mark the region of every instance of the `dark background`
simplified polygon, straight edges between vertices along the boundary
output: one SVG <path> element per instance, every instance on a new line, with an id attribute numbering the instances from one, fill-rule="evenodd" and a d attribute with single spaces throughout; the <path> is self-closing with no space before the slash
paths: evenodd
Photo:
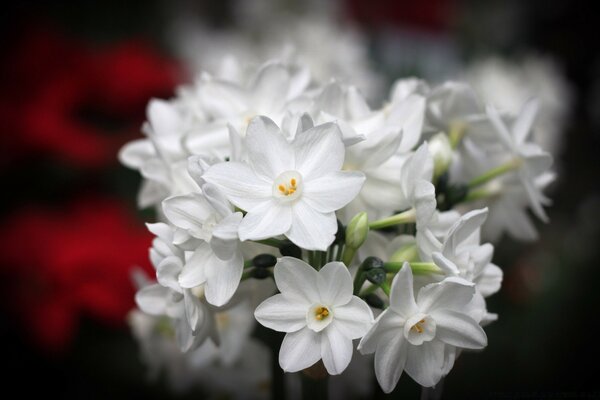
<path id="1" fill-rule="evenodd" d="M 599 185 L 600 123 L 600 43 L 598 39 L 598 18 L 590 1 L 432 1 L 418 2 L 349 0 L 343 4 L 344 16 L 361 25 L 370 36 L 374 56 L 377 63 L 377 35 L 382 27 L 400 26 L 406 29 L 450 35 L 459 44 L 460 56 L 466 60 L 489 53 L 513 57 L 532 50 L 553 56 L 561 65 L 574 94 L 571 114 L 564 133 L 564 148 L 557 161 L 559 177 L 550 194 L 555 204 L 548 210 L 552 222 L 548 225 L 539 224 L 540 241 L 527 244 L 504 239 L 496 246 L 495 262 L 505 270 L 505 280 L 501 292 L 490 299 L 489 308 L 500 315 L 499 321 L 486 328 L 490 344 L 482 353 L 462 355 L 444 385 L 444 398 L 600 398 L 597 382 L 599 347 L 598 315 L 600 274 L 600 189 Z M 135 209 L 138 174 L 118 165 L 116 151 L 120 145 L 137 136 L 146 101 L 151 96 L 169 97 L 174 83 L 185 81 L 185 72 L 178 68 L 165 43 L 163 26 L 169 17 L 167 1 L 128 2 L 107 0 L 100 2 L 24 1 L 4 7 L 0 17 L 2 66 L 0 127 L 1 151 L 0 241 L 15 243 L 12 219 L 29 206 L 66 216 L 72 206 L 92 197 L 116 199 L 133 219 L 125 224 L 136 238 L 148 239 L 133 226 L 142 227 L 143 218 Z M 159 84 L 145 86 L 135 99 L 115 112 L 94 97 L 95 111 L 76 110 L 75 117 L 92 126 L 102 125 L 101 135 L 106 134 L 115 153 L 90 166 L 78 161 L 77 157 L 39 146 L 34 142 L 17 140 L 22 133 L 14 124 L 14 102 L 27 102 L 28 84 L 67 61 L 56 53 L 53 66 L 47 64 L 53 57 L 40 58 L 34 76 L 13 80 L 14 64 L 29 33 L 54 32 L 94 53 L 129 40 L 142 40 L 162 62 L 174 66 Z M 70 338 L 56 348 L 39 343 L 45 329 L 52 330 L 52 320 L 28 326 L 21 298 L 14 295 L 14 270 L 24 267 L 0 252 L 2 360 L 8 373 L 3 380 L 5 393 L 58 395 L 62 398 L 102 398 L 163 397 L 169 394 L 161 383 L 147 384 L 134 341 L 124 324 L 100 318 L 84 308 Z M 229 2 L 200 2 L 193 9 L 216 26 L 227 26 L 230 20 Z M 43 260 L 42 248 L 24 233 L 17 250 L 27 257 L 36 253 Z M 405 376 L 391 397 L 418 396 L 419 387 Z M 32 286 L 28 275 L 20 283 Z M 81 234 L 95 235 L 97 230 Z"/>

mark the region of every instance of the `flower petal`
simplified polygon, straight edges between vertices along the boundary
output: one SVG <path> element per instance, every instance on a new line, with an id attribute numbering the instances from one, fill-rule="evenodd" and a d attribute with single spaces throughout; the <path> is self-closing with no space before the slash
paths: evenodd
<path id="1" fill-rule="evenodd" d="M 413 287 L 413 277 L 412 270 L 409 263 L 405 262 L 400 270 L 393 279 L 390 294 L 390 308 L 406 319 L 408 318 L 417 312 L 417 305 L 415 302 Z"/>
<path id="2" fill-rule="evenodd" d="M 353 287 L 352 278 L 346 266 L 340 262 L 331 262 L 320 268 L 322 269 L 318 272 L 317 285 L 321 301 L 327 305 L 345 305 L 352 299 Z"/>
<path id="3" fill-rule="evenodd" d="M 359 193 L 365 180 L 365 175 L 361 172 L 337 171 L 316 179 L 304 182 L 303 191 L 303 200 L 307 203 L 314 209 L 322 213 L 329 213 L 340 209 L 352 201 Z"/>
<path id="4" fill-rule="evenodd" d="M 307 305 L 294 299 L 282 294 L 276 294 L 262 302 L 256 309 L 254 313 L 256 320 L 265 327 L 281 332 L 294 332 L 306 326 L 306 321 Z"/>
<path id="5" fill-rule="evenodd" d="M 500 289 L 503 277 L 503 271 L 499 267 L 494 264 L 489 263 L 485 266 L 480 276 L 476 277 L 475 282 L 477 290 L 485 297 L 487 297 L 495 293 Z"/>
<path id="6" fill-rule="evenodd" d="M 318 250 L 325 251 L 334 240 L 337 229 L 337 221 L 335 213 L 321 213 L 315 210 L 302 199 L 293 204 L 292 210 L 292 217 L 291 226 L 285 234 L 293 243 L 306 250 Z"/>
<path id="7" fill-rule="evenodd" d="M 321 357 L 321 353 L 320 334 L 313 331 L 307 328 L 291 333 L 287 333 L 282 342 L 279 354 L 279 363 L 282 369 L 286 372 L 296 372 L 311 366 L 317 362 Z"/>
<path id="8" fill-rule="evenodd" d="M 162 204 L 163 211 L 170 222 L 176 226 L 187 231 L 194 236 L 205 239 L 202 234 L 204 222 L 212 216 L 215 212 L 214 208 L 210 206 L 205 197 L 198 193 L 191 193 L 186 195 L 176 196 L 165 199 Z"/>
<path id="9" fill-rule="evenodd" d="M 170 256 L 163 259 L 157 267 L 157 280 L 162 286 L 167 287 L 175 291 L 181 292 L 181 288 L 178 281 L 179 274 L 181 273 L 183 266 L 180 257 Z"/>
<path id="10" fill-rule="evenodd" d="M 272 181 L 280 174 L 286 171 L 295 169 L 294 153 L 292 147 L 287 141 L 275 123 L 269 118 L 263 116 L 259 116 L 252 119 L 248 126 L 245 140 L 249 161 L 254 171 L 262 178 Z"/>
<path id="11" fill-rule="evenodd" d="M 420 289 L 417 298 L 417 303 L 420 310 L 424 313 L 431 313 L 438 309 L 446 309 L 459 311 L 465 307 L 472 299 L 475 292 L 475 285 L 461 278 L 455 277 L 445 278 L 442 282 L 430 284 Z"/>
<path id="12" fill-rule="evenodd" d="M 135 298 L 136 303 L 143 312 L 153 315 L 164 315 L 166 312 L 167 303 L 166 298 L 169 294 L 169 289 L 158 284 L 155 284 L 141 289 L 136 293 Z"/>
<path id="13" fill-rule="evenodd" d="M 264 202 L 247 213 L 240 223 L 238 233 L 241 241 L 252 240 L 260 240 L 280 235 L 289 230 L 292 223 L 292 209 L 287 205 L 271 199 Z"/>
<path id="14" fill-rule="evenodd" d="M 344 159 L 345 149 L 339 128 L 335 123 L 326 123 L 314 127 L 308 130 L 298 133 L 292 145 L 296 152 L 295 165 L 295 169 L 299 171 L 307 182 L 311 180 L 325 175 L 332 172 L 341 170 Z"/>
<path id="15" fill-rule="evenodd" d="M 119 152 L 119 161 L 123 164 L 130 168 L 136 169 L 140 169 L 145 162 L 150 158 L 156 157 L 156 151 L 150 140 L 146 139 L 139 139 L 130 142 L 123 146 Z"/>
<path id="16" fill-rule="evenodd" d="M 362 337 L 366 334 L 373 323 L 373 314 L 366 302 L 356 296 L 353 296 L 349 303 L 342 306 L 335 307 L 334 312 L 334 318 L 336 325 L 340 327 L 345 336 L 350 339 L 357 339 Z"/>
<path id="17" fill-rule="evenodd" d="M 409 346 L 400 330 L 394 334 L 386 336 L 385 340 L 382 339 L 377 346 L 374 363 L 376 376 L 378 382 L 384 392 L 389 393 L 394 389 L 405 367 L 407 356 L 407 350 Z"/>
<path id="18" fill-rule="evenodd" d="M 405 320 L 401 316 L 390 309 L 388 309 L 380 314 L 371 328 L 364 336 L 361 340 L 358 346 L 358 350 L 363 354 L 370 354 L 376 351 L 378 344 L 392 339 L 387 336 L 393 336 L 401 333 Z"/>
<path id="19" fill-rule="evenodd" d="M 444 344 L 436 339 L 429 342 L 426 342 L 419 346 L 408 346 L 408 351 L 406 363 L 404 369 L 408 375 L 420 385 L 426 387 L 431 387 L 439 382 L 443 375 L 445 363 L 445 357 Z"/>
<path id="20" fill-rule="evenodd" d="M 213 228 L 210 244 L 213 251 L 221 260 L 227 260 L 232 258 L 239 244 L 238 229 L 242 219 L 242 213 L 237 212 L 231 214 L 219 222 L 220 223 Z"/>
<path id="21" fill-rule="evenodd" d="M 272 194 L 272 184 L 257 176 L 248 165 L 241 163 L 232 161 L 216 164 L 210 167 L 203 176 L 204 180 L 217 186 L 232 203 L 244 210 L 250 210 L 265 202 Z"/>
<path id="22" fill-rule="evenodd" d="M 205 282 L 207 278 L 206 273 L 206 267 L 211 261 L 213 254 L 209 244 L 202 242 L 194 252 L 191 257 L 187 260 L 179 277 L 179 284 L 184 288 L 193 288 Z"/>
<path id="23" fill-rule="evenodd" d="M 431 314 L 436 323 L 436 338 L 450 345 L 470 349 L 480 349 L 487 346 L 487 337 L 484 331 L 478 323 L 466 314 L 450 310 L 437 310 Z"/>
<path id="24" fill-rule="evenodd" d="M 234 294 L 239 285 L 243 271 L 243 266 L 244 262 L 241 252 L 237 251 L 230 260 L 221 260 L 213 253 L 209 260 L 209 263 L 205 266 L 206 270 L 206 279 L 205 292 L 206 300 L 211 304 L 215 306 L 222 306 L 228 302 Z"/>
<path id="25" fill-rule="evenodd" d="M 321 356 L 325 367 L 330 375 L 337 375 L 342 373 L 348 366 L 352 358 L 353 350 L 352 340 L 347 338 L 337 326 L 336 328 L 336 321 L 333 321 L 325 330 L 321 337 Z"/>
<path id="26" fill-rule="evenodd" d="M 320 300 L 317 286 L 318 276 L 317 271 L 303 261 L 292 257 L 281 257 L 278 261 L 274 269 L 274 275 L 276 284 L 280 292 L 287 296 L 286 297 L 295 299 L 297 301 L 302 302 L 308 306 Z"/>
<path id="27" fill-rule="evenodd" d="M 181 118 L 174 105 L 164 100 L 152 99 L 147 106 L 147 116 L 153 131 L 158 136 L 170 136 L 179 133 L 181 125 Z"/>

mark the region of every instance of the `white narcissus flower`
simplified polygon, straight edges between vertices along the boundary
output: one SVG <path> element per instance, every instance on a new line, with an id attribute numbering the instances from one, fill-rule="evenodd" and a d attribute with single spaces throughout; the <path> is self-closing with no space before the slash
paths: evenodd
<path id="1" fill-rule="evenodd" d="M 497 110 L 492 106 L 487 106 L 487 114 L 501 142 L 508 150 L 516 162 L 521 163 L 516 174 L 519 181 L 527 195 L 530 206 L 535 215 L 543 221 L 547 222 L 548 218 L 542 206 L 549 203 L 549 199 L 544 196 L 536 183 L 536 179 L 549 170 L 553 161 L 552 156 L 533 143 L 526 142 L 536 117 L 539 104 L 535 101 L 529 101 L 523 107 L 519 115 L 509 129 Z"/>
<path id="2" fill-rule="evenodd" d="M 392 282 L 390 297 L 390 306 L 378 317 L 370 331 L 364 336 L 357 348 L 364 354 L 375 353 L 375 370 L 377 379 L 384 392 L 389 393 L 394 389 L 403 371 L 421 385 L 427 387 L 435 386 L 448 370 L 448 365 L 454 361 L 446 358 L 455 355 L 453 348 L 481 349 L 487 345 L 487 337 L 480 325 L 468 313 L 469 305 L 475 293 L 474 285 L 460 278 L 448 278 L 441 282 L 429 284 L 419 290 L 416 300 L 413 291 L 413 275 L 409 264 L 405 263 Z"/>
<path id="3" fill-rule="evenodd" d="M 256 319 L 263 325 L 274 330 L 287 333 L 282 343 L 279 356 L 280 365 L 284 371 L 295 372 L 309 367 L 322 359 L 326 369 L 332 375 L 340 374 L 349 364 L 353 351 L 352 340 L 362 337 L 372 324 L 373 316 L 369 306 L 361 299 L 353 294 L 353 287 L 351 275 L 345 265 L 339 262 L 328 263 L 318 272 L 303 261 L 290 257 L 284 257 L 279 260 L 274 269 L 275 281 L 281 293 L 271 297 L 258 306 L 255 312 Z"/>
<path id="4" fill-rule="evenodd" d="M 239 284 L 243 270 L 243 257 L 237 232 L 242 216 L 241 212 L 233 212 L 233 208 L 215 186 L 210 184 L 203 184 L 201 193 L 191 193 L 187 195 L 171 197 L 163 201 L 163 210 L 169 221 L 179 228 L 173 239 L 177 244 L 189 242 L 191 237 L 196 239 L 193 253 L 186 261 L 179 279 L 179 284 L 185 288 L 191 288 L 205 284 L 205 293 L 207 301 L 216 306 L 221 306 L 228 302 L 235 292 Z"/>
<path id="5" fill-rule="evenodd" d="M 275 123 L 266 117 L 255 117 L 248 127 L 245 142 L 248 155 L 247 163 L 230 161 L 211 166 L 204 174 L 204 180 L 217 186 L 233 204 L 248 212 L 238 227 L 240 240 L 261 240 L 283 234 L 298 246 L 308 250 L 325 250 L 333 242 L 337 228 L 335 211 L 343 207 L 356 197 L 361 188 L 365 178 L 362 172 L 340 171 L 344 161 L 344 147 L 338 127 L 332 123 L 323 124 L 298 133 L 292 142 L 288 142 Z"/>

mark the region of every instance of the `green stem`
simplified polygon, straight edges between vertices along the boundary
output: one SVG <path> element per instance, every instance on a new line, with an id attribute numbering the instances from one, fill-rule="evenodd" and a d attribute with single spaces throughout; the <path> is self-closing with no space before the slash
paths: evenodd
<path id="1" fill-rule="evenodd" d="M 380 229 L 396 225 L 403 224 L 407 224 L 416 222 L 416 211 L 413 207 L 411 209 L 395 215 L 386 218 L 371 222 L 369 225 L 369 229 Z"/>
<path id="2" fill-rule="evenodd" d="M 513 159 L 513 160 L 489 170 L 483 174 L 471 180 L 467 185 L 469 189 L 471 189 L 482 185 L 488 182 L 497 177 L 520 168 L 522 164 L 522 161 L 518 159 Z"/>
<path id="3" fill-rule="evenodd" d="M 388 297 L 389 299 L 390 294 L 390 290 L 391 290 L 389 285 L 388 282 L 383 282 L 380 286 L 385 293 Z"/>
<path id="4" fill-rule="evenodd" d="M 337 261 L 341 261 L 344 248 L 344 244 L 343 243 L 339 243 L 337 246 L 337 248 L 335 256 L 335 260 Z"/>
<path id="5" fill-rule="evenodd" d="M 253 266 L 253 260 L 245 260 L 244 263 L 244 268 L 249 268 Z"/>
<path id="6" fill-rule="evenodd" d="M 366 280 L 366 277 L 364 271 L 360 268 L 359 268 L 356 273 L 353 285 L 354 291 L 353 290 L 354 295 L 358 295 L 363 285 Z"/>
<path id="7" fill-rule="evenodd" d="M 361 292 L 360 293 L 359 297 L 364 297 L 370 294 L 375 292 L 379 287 L 380 286 L 372 284 L 369 286 Z"/>
<path id="8" fill-rule="evenodd" d="M 342 261 L 346 266 L 350 266 L 354 257 L 356 253 L 356 249 L 346 246 L 344 249 L 342 256 Z"/>
<path id="9" fill-rule="evenodd" d="M 242 275 L 241 280 L 242 281 L 246 280 L 252 277 L 253 271 L 253 269 L 247 269 L 249 270 L 245 270 Z"/>
<path id="10" fill-rule="evenodd" d="M 414 274 L 442 274 L 442 270 L 438 266 L 433 263 L 425 262 L 411 262 L 409 264 Z M 387 262 L 383 264 L 386 272 L 396 273 L 401 269 L 405 262 Z"/>

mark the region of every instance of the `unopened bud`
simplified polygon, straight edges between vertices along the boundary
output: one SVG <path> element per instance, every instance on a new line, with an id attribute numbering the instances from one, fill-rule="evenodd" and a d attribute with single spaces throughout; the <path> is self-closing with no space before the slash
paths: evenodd
<path id="1" fill-rule="evenodd" d="M 277 258 L 274 256 L 270 254 L 260 254 L 258 255 L 252 259 L 252 265 L 258 268 L 268 268 L 274 266 L 277 262 Z"/>
<path id="2" fill-rule="evenodd" d="M 428 149 L 434 161 L 434 176 L 437 177 L 443 174 L 448 168 L 452 160 L 453 150 L 447 135 L 441 132 L 431 138 L 428 142 Z"/>
<path id="3" fill-rule="evenodd" d="M 361 212 L 353 217 L 346 229 L 345 236 L 345 242 L 346 246 L 352 249 L 356 249 L 360 248 L 366 239 L 369 229 L 367 213 L 365 212 Z"/>

